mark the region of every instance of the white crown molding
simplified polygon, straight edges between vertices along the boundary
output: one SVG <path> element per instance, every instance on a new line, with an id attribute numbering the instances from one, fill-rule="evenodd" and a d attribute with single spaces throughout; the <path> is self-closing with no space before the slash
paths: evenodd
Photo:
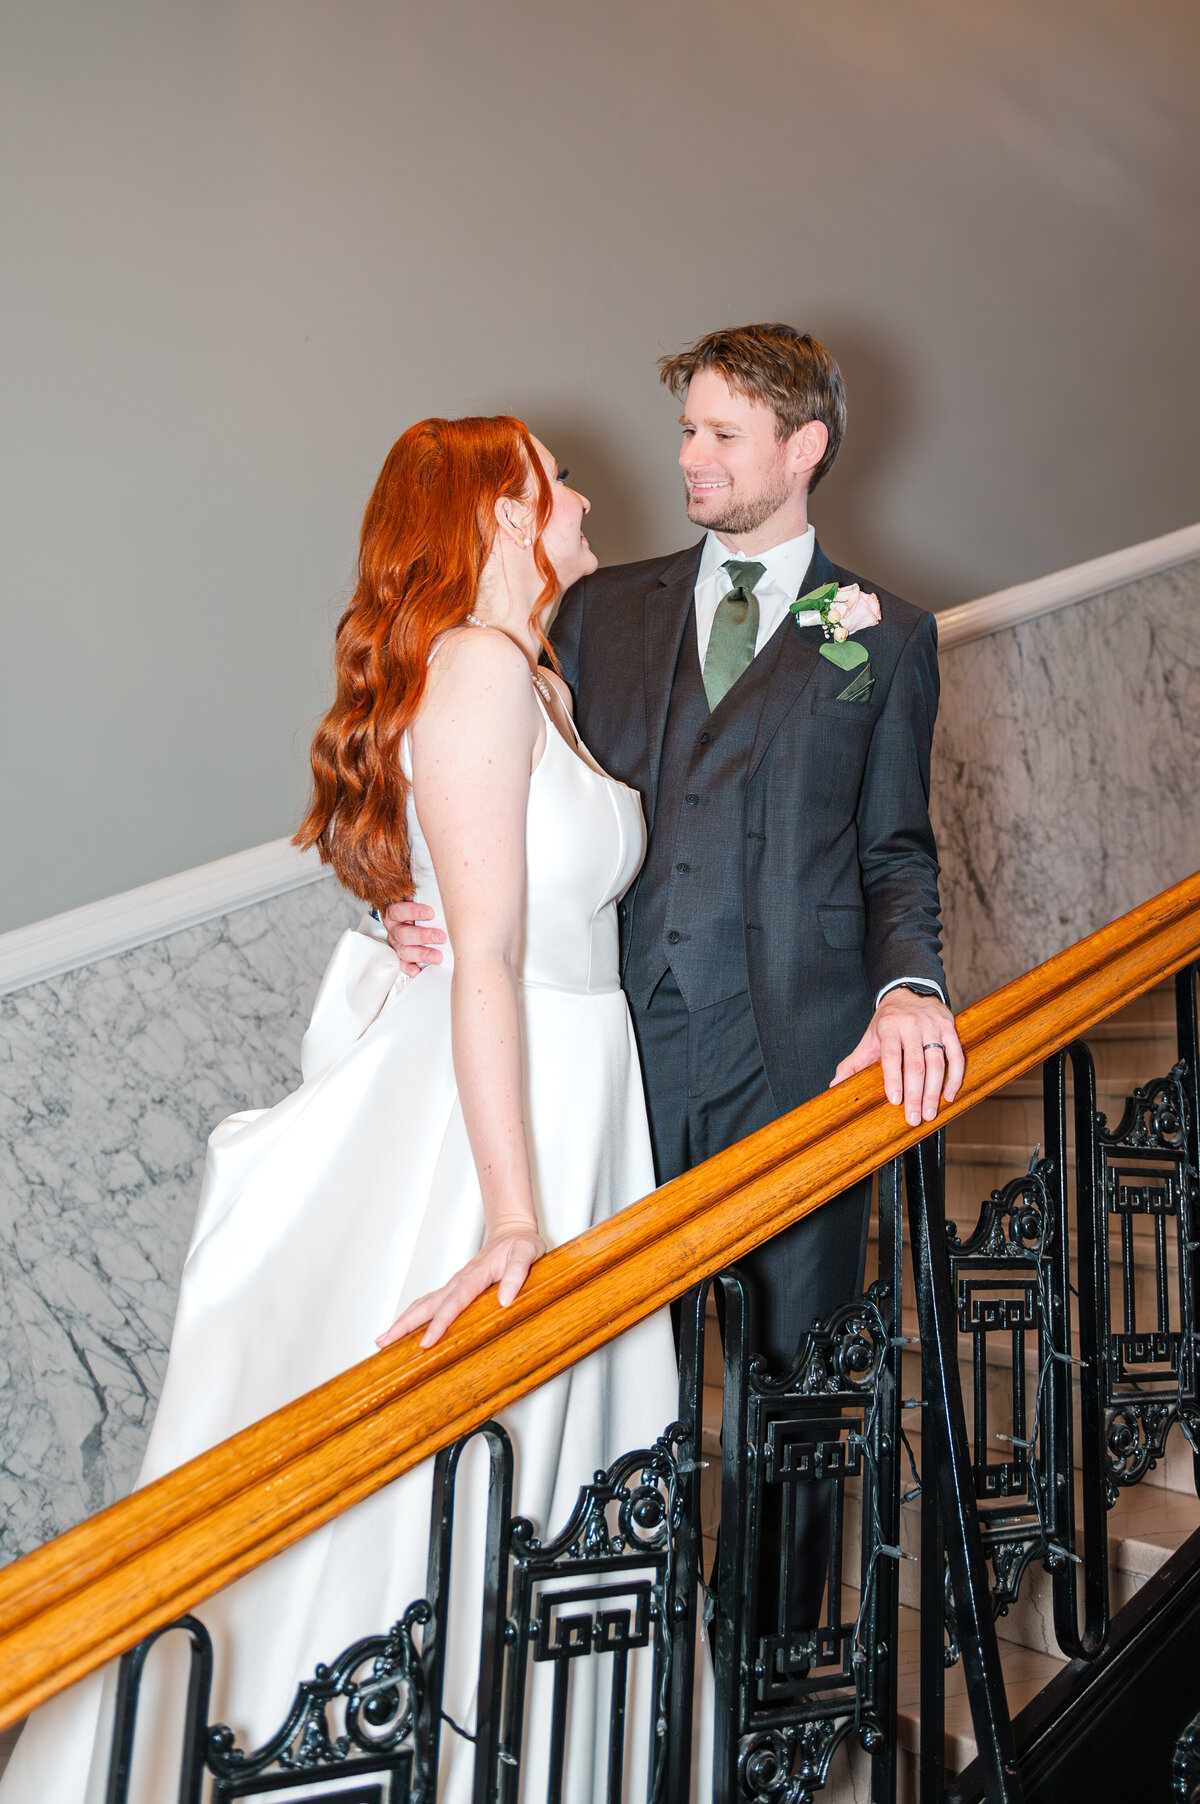
<path id="1" fill-rule="evenodd" d="M 279 839 L 0 935 L 0 995 L 131 949 L 330 875 L 313 851 L 299 851 L 286 839 Z"/>
<path id="2" fill-rule="evenodd" d="M 328 876 L 313 852 L 300 852 L 283 838 L 7 933 L 0 935 L 0 996 Z M 1104 593 L 1200 556 L 1200 525 L 1195 525 L 944 611 L 937 616 L 940 649 L 945 650 Z"/>
<path id="3" fill-rule="evenodd" d="M 943 651 L 1119 588 L 1139 579 L 1200 557 L 1200 523 L 937 613 L 939 649 Z"/>

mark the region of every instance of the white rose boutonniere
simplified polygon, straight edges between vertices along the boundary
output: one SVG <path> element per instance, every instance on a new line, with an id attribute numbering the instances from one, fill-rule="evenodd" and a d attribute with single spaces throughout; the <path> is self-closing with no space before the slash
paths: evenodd
<path id="1" fill-rule="evenodd" d="M 851 642 L 851 636 L 881 623 L 881 609 L 876 594 L 862 591 L 858 584 L 839 587 L 831 582 L 799 598 L 790 608 L 799 626 L 821 625 L 826 641 L 820 648 L 821 654 L 843 670 L 852 670 L 868 661 L 868 652 L 862 645 Z"/>

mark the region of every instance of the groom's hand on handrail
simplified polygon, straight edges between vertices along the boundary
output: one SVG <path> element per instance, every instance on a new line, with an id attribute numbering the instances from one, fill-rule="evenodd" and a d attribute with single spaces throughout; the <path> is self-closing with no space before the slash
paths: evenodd
<path id="1" fill-rule="evenodd" d="M 952 1101 L 960 1089 L 965 1071 L 965 1057 L 956 1031 L 954 1013 L 936 996 L 894 987 L 881 998 L 871 1022 L 859 1045 L 837 1065 L 831 1087 L 880 1062 L 888 1102 L 904 1106 L 906 1123 L 913 1127 L 936 1118 L 941 1100 Z"/>
<path id="2" fill-rule="evenodd" d="M 444 958 L 440 948 L 446 941 L 445 931 L 424 925 L 436 917 L 432 907 L 411 901 L 395 903 L 389 906 L 382 916 L 389 943 L 400 959 L 403 971 L 409 977 L 416 977 L 424 966 L 440 964 Z"/>

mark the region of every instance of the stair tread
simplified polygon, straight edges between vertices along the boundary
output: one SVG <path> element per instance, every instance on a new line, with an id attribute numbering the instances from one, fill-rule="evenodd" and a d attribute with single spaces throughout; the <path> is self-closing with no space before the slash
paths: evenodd
<path id="1" fill-rule="evenodd" d="M 900 1746 L 917 1751 L 920 1716 L 920 1611 L 901 1607 L 897 1666 Z M 1066 1664 L 1065 1659 L 1013 1644 L 1001 1643 L 1001 1662 L 1010 1714 L 1016 1716 Z M 944 1681 L 947 1760 L 959 1771 L 976 1757 L 977 1748 L 966 1686 L 964 1666 L 961 1659 L 952 1667 L 946 1669 Z"/>
<path id="2" fill-rule="evenodd" d="M 919 1743 L 920 1705 L 920 1610 L 902 1603 L 898 1610 L 898 1638 L 896 1652 L 898 1723 L 900 1747 L 916 1753 Z M 1068 1663 L 1065 1657 L 1001 1640 L 999 1646 L 1006 1694 L 1013 1717 Z M 944 1682 L 947 1762 L 955 1770 L 960 1770 L 975 1758 L 977 1750 L 962 1659 L 945 1670 Z M 842 1620 L 852 1623 L 857 1613 L 860 1593 L 851 1586 L 843 1587 Z"/>
<path id="3" fill-rule="evenodd" d="M 1200 1498 L 1143 1484 L 1123 1492 L 1109 1519 L 1110 1562 L 1116 1569 L 1149 1577 L 1157 1571 L 1200 1526 Z"/>
<path id="4" fill-rule="evenodd" d="M 1122 1487 L 1107 1520 L 1110 1568 L 1144 1578 L 1151 1577 L 1200 1525 L 1200 1498 L 1193 1492 L 1174 1490 L 1142 1480 L 1137 1486 Z M 919 1412 L 909 1412 L 904 1425 L 920 1470 L 921 1438 Z M 1075 1472 L 1076 1522 L 1082 1525 L 1082 1481 L 1078 1467 Z M 901 1508 L 915 1515 L 920 1506 L 916 1499 Z M 903 1488 L 907 1489 L 912 1482 L 906 1463 L 903 1469 Z"/>

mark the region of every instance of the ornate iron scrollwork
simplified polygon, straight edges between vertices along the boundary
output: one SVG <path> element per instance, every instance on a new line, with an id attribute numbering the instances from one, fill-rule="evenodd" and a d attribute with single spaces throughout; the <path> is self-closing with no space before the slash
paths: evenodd
<path id="1" fill-rule="evenodd" d="M 527 1520 L 504 1518 L 502 1532 L 489 1534 L 484 1600 L 496 1607 L 481 1647 L 475 1755 L 478 1771 L 489 1775 L 487 1796 L 515 1799 L 521 1756 L 529 1663 L 554 1667 L 549 1759 L 551 1796 L 561 1780 L 569 1703 L 569 1667 L 580 1659 L 602 1655 L 612 1662 L 609 1768 L 614 1777 L 625 1770 L 628 1662 L 641 1648 L 649 1651 L 652 1707 L 646 1799 L 664 1800 L 672 1662 L 681 1663 L 676 1630 L 694 1619 L 676 1575 L 684 1474 L 694 1468 L 675 1423 L 651 1449 L 627 1453 L 583 1488 L 564 1530 L 543 1543 Z M 244 1750 L 226 1725 L 205 1725 L 213 1654 L 204 1625 L 190 1617 L 177 1626 L 189 1634 L 194 1672 L 184 1758 L 198 1800 L 204 1773 L 214 1778 L 214 1804 L 285 1786 L 289 1796 L 338 1780 L 337 1790 L 312 1797 L 312 1804 L 431 1804 L 437 1793 L 450 1549 L 453 1538 L 455 1475 L 466 1440 L 438 1455 L 430 1545 L 431 1600 L 416 1599 L 387 1634 L 360 1639 L 302 1683 L 280 1728 L 256 1749 Z M 125 1804 L 142 1670 L 155 1635 L 124 1657 L 108 1804 Z M 513 1451 L 502 1428 L 490 1423 L 482 1430 L 492 1445 L 493 1503 L 510 1495 Z M 504 1707 L 488 1711 L 489 1696 Z"/>
<path id="2" fill-rule="evenodd" d="M 270 1772 L 318 1775 L 389 1772 L 409 1785 L 426 1690 L 425 1675 L 413 1631 L 431 1621 L 432 1609 L 424 1599 L 414 1602 L 386 1635 L 362 1639 L 349 1647 L 329 1665 L 318 1665 L 314 1677 L 301 1683 L 286 1719 L 275 1735 L 251 1752 L 238 1747 L 232 1730 L 222 1724 L 208 1728 L 205 1763 L 218 1780 L 216 1795 L 221 1802 L 244 1795 L 248 1782 Z M 341 1717 L 340 1730 L 331 1720 L 335 1713 Z"/>
<path id="3" fill-rule="evenodd" d="M 1110 1130 L 1103 1114 L 1095 1120 L 1099 1181 L 1097 1192 L 1098 1289 L 1101 1300 L 1103 1356 L 1099 1372 L 1108 1501 L 1110 1508 L 1122 1488 L 1139 1483 L 1164 1455 L 1171 1428 L 1178 1422 L 1194 1447 L 1200 1445 L 1200 1398 L 1197 1387 L 1195 1266 L 1197 1179 L 1188 1157 L 1186 1104 L 1188 1067 L 1183 1059 L 1165 1076 L 1137 1089 L 1127 1101 L 1119 1124 Z"/>
<path id="4" fill-rule="evenodd" d="M 1035 1559 L 1048 1563 L 1063 1555 L 1058 1505 L 1062 1487 L 1055 1453 L 1054 1412 L 1062 1397 L 1052 1382 L 1055 1359 L 1068 1357 L 1068 1348 L 1056 1344 L 1055 1321 L 1065 1319 L 1061 1261 L 1053 1259 L 1055 1248 L 1066 1238 L 1064 1217 L 1053 1188 L 1051 1162 L 1034 1155 L 1028 1171 L 993 1192 L 983 1204 L 974 1231 L 963 1241 L 953 1223 L 947 1223 L 947 1254 L 960 1335 L 970 1337 L 973 1409 L 972 1462 L 984 1546 L 993 1567 L 992 1601 L 995 1614 L 1004 1615 L 1018 1598 L 1023 1575 Z M 995 1425 L 994 1387 L 1003 1363 L 988 1360 L 989 1341 L 994 1338 L 1008 1342 L 1007 1389 L 1001 1410 L 1003 1429 Z M 997 1440 L 1012 1449 L 1004 1458 L 996 1455 Z"/>
<path id="5" fill-rule="evenodd" d="M 670 1735 L 669 1705 L 677 1626 L 692 1619 L 686 1592 L 694 1588 L 695 1573 L 681 1583 L 675 1560 L 685 1494 L 680 1478 L 691 1465 L 684 1429 L 675 1422 L 651 1449 L 625 1454 L 583 1488 L 570 1518 L 559 1534 L 542 1542 L 528 1521 L 513 1522 L 509 1548 L 512 1564 L 509 1622 L 509 1660 L 500 1755 L 515 1779 L 521 1761 L 527 1675 L 526 1648 L 531 1648 L 534 1666 L 549 1663 L 555 1670 L 549 1729 L 549 1795 L 560 1796 L 563 1779 L 571 1665 L 581 1659 L 606 1657 L 611 1661 L 609 1772 L 610 1796 L 621 1796 L 620 1778 L 631 1755 L 627 1745 L 630 1656 L 644 1649 L 650 1661 L 651 1724 L 647 1760 L 646 1800 L 664 1800 Z"/>
<path id="6" fill-rule="evenodd" d="M 789 1369 L 773 1372 L 761 1357 L 752 1358 L 748 1299 L 737 1272 L 724 1273 L 725 1363 L 722 1511 L 714 1637 L 719 1699 L 715 1796 L 748 1804 L 807 1804 L 827 1783 L 836 1749 L 853 1738 L 879 1763 L 878 1796 L 893 1795 L 895 1750 L 892 1706 L 899 1547 L 899 1262 L 897 1194 L 893 1190 L 883 1213 L 880 1280 L 806 1335 Z"/>

